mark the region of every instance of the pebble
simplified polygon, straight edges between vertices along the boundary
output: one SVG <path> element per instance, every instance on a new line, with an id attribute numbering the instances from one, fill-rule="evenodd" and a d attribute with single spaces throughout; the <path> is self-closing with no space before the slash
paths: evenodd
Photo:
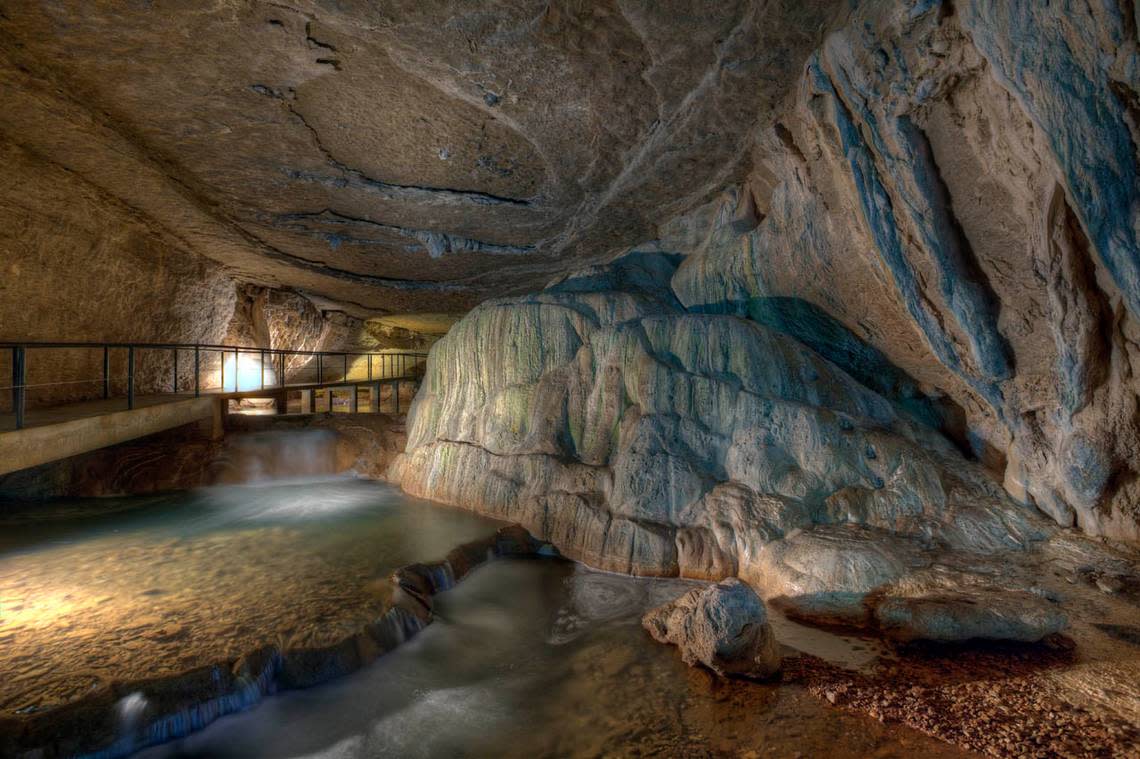
<path id="1" fill-rule="evenodd" d="M 1103 592 L 1109 594 L 1115 594 L 1120 592 L 1124 586 L 1120 578 L 1103 575 L 1096 579 L 1096 586 Z"/>

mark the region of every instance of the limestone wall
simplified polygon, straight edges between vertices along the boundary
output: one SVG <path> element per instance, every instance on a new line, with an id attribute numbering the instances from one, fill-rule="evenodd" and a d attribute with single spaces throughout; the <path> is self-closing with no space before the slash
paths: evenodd
<path id="1" fill-rule="evenodd" d="M 758 137 L 748 184 L 664 230 L 669 241 L 690 253 L 672 283 L 680 300 L 693 311 L 740 314 L 790 333 L 874 386 L 883 359 L 915 379 L 915 384 L 892 383 L 895 396 L 933 395 L 962 418 L 951 432 L 1001 478 L 1012 496 L 1093 534 L 1140 540 L 1140 438 L 1137 401 L 1140 328 L 1140 172 L 1137 165 L 1137 44 L 1134 11 L 1108 2 L 1064 10 L 1031 2 L 995 3 L 917 3 L 909 11 L 896 4 L 870 4 L 811 58 L 797 87 L 794 106 Z"/>
<path id="2" fill-rule="evenodd" d="M 6 180 L 0 187 L 0 339 L 46 341 L 221 342 L 226 335 L 236 302 L 234 282 L 216 266 L 176 246 L 127 208 L 48 159 L 6 142 L 0 142 Z M 94 397 L 101 393 L 102 351 L 30 352 L 28 404 Z M 139 355 L 140 392 L 171 383 L 167 356 Z M 126 356 L 113 355 L 112 374 L 118 379 L 126 374 Z M 3 386 L 11 379 L 10 356 L 0 356 Z M 116 381 L 114 392 L 125 393 L 125 382 Z M 8 408 L 9 392 L 4 391 L 1 402 Z"/>
<path id="3" fill-rule="evenodd" d="M 536 295 L 488 302 L 476 308 L 433 347 L 425 383 L 410 412 L 408 447 L 392 474 L 411 493 L 518 521 L 578 559 L 623 572 L 717 577 L 736 573 L 805 616 L 890 625 L 912 637 L 985 629 L 1027 639 L 1063 623 L 1034 586 L 1032 565 L 1080 538 L 1056 524 L 1125 540 L 1140 540 L 1140 434 L 1137 427 L 1140 189 L 1137 159 L 1135 16 L 1111 3 L 1063 10 L 1034 3 L 866 3 L 809 58 L 777 122 L 757 128 L 747 182 L 661 226 L 659 240 L 612 263 L 561 278 Z M 938 622 L 918 619 L 935 607 L 945 612 Z"/>

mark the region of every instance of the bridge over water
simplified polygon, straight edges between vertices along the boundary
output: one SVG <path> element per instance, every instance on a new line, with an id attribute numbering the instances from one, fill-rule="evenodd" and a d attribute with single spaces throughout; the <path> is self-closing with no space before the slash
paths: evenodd
<path id="1" fill-rule="evenodd" d="M 0 342 L 0 363 L 9 363 L 11 382 L 0 390 L 0 475 L 91 451 L 187 424 L 212 420 L 214 433 L 220 436 L 225 415 L 233 411 L 256 413 L 403 413 L 425 368 L 427 353 L 400 351 L 310 351 L 207 344 L 51 342 Z"/>

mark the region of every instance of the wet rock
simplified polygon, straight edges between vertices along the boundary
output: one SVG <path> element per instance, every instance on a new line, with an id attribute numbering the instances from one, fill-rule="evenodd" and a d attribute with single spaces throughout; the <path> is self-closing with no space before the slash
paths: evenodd
<path id="1" fill-rule="evenodd" d="M 685 662 L 693 666 L 700 664 L 721 675 L 766 679 L 779 671 L 781 660 L 780 648 L 768 619 L 764 603 L 747 584 L 735 578 L 728 578 L 717 584 L 693 590 L 677 599 L 647 613 L 641 623 L 657 641 L 678 646 Z"/>
<path id="2" fill-rule="evenodd" d="M 1067 617 L 1056 604 L 1032 593 L 1012 591 L 1008 592 L 948 592 L 915 597 L 887 597 L 874 606 L 875 618 L 880 628 L 887 636 L 900 641 L 922 640 L 952 642 L 980 639 L 1037 642 L 1049 635 L 1063 631 L 1068 623 Z"/>

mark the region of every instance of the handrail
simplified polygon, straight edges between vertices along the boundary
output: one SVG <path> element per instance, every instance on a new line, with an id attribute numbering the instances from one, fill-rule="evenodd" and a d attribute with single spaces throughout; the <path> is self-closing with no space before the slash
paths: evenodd
<path id="1" fill-rule="evenodd" d="M 127 350 L 127 408 L 133 410 L 135 403 L 135 367 L 136 351 L 172 351 L 171 394 L 179 394 L 179 352 L 194 351 L 194 396 L 199 397 L 203 390 L 201 380 L 201 353 L 217 353 L 221 356 L 218 394 L 250 392 L 257 390 L 288 390 L 286 358 L 294 356 L 316 359 L 317 383 L 295 383 L 294 386 L 366 384 L 397 381 L 396 409 L 399 410 L 398 381 L 415 377 L 414 368 L 429 356 L 426 352 L 394 350 L 380 351 L 313 351 L 203 343 L 156 343 L 41 341 L 0 341 L 0 350 L 11 350 L 13 376 L 11 390 L 17 430 L 24 427 L 26 408 L 26 392 L 29 387 L 68 383 L 39 383 L 30 386 L 27 382 L 28 352 L 33 349 L 99 349 L 103 350 L 102 397 L 107 400 L 111 394 L 110 350 Z M 240 361 L 243 354 L 259 354 L 260 388 L 241 388 Z M 342 358 L 342 377 L 335 382 L 325 383 L 324 358 Z M 349 357 L 367 357 L 367 380 L 350 380 Z M 234 379 L 232 392 L 226 389 L 226 357 L 234 356 Z M 375 378 L 373 369 L 374 357 L 381 360 L 380 378 Z M 266 368 L 274 373 L 276 380 L 266 385 Z M 389 366 L 393 373 L 385 372 Z"/>
<path id="2" fill-rule="evenodd" d="M 350 355 L 360 356 L 369 355 L 405 355 L 426 358 L 429 353 L 421 351 L 393 350 L 376 350 L 370 351 L 348 350 L 309 351 L 297 349 L 267 348 L 243 346 L 228 344 L 194 343 L 154 343 L 117 341 L 97 342 L 82 342 L 0 341 L 0 349 L 22 348 L 53 348 L 57 349 L 76 348 L 126 348 L 178 350 L 191 350 L 195 348 L 212 351 L 235 351 L 255 353 L 302 355 L 314 356 L 319 355 L 331 355 L 335 356 Z"/>

